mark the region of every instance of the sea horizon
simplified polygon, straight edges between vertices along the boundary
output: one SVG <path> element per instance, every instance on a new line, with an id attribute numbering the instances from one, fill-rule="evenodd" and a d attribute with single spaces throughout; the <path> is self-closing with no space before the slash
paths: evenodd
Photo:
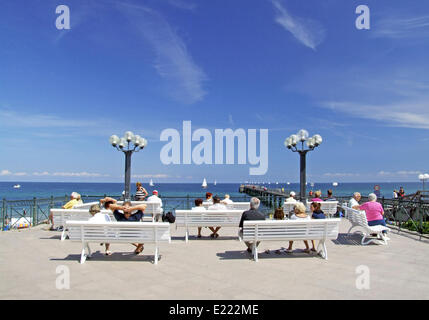
<path id="1" fill-rule="evenodd" d="M 15 200 L 25 200 L 34 198 L 42 198 L 67 196 L 74 191 L 79 193 L 83 196 L 98 196 L 107 195 L 120 196 L 124 188 L 124 183 L 118 182 L 52 182 L 0 181 L 0 199 Z M 191 182 L 183 182 L 179 183 L 173 182 L 156 182 L 154 186 L 150 186 L 149 183 L 142 183 L 149 193 L 156 189 L 161 196 L 176 197 L 203 197 L 206 191 L 221 196 L 225 194 L 229 194 L 233 197 L 240 197 L 245 195 L 239 193 L 239 186 L 243 184 L 239 182 L 218 182 L 214 186 L 213 182 L 209 183 L 207 188 L 202 188 L 201 183 Z M 408 195 L 422 189 L 422 184 L 417 182 L 339 182 L 335 188 L 332 183 L 318 182 L 314 182 L 314 187 L 309 182 L 306 187 L 307 193 L 311 190 L 321 190 L 324 197 L 327 190 L 332 188 L 334 195 L 340 196 L 350 196 L 355 192 L 360 192 L 363 196 L 373 192 L 375 184 L 380 186 L 381 195 L 387 198 L 392 198 L 393 190 L 403 187 Z M 270 189 L 282 189 L 286 192 L 292 191 L 299 192 L 299 183 L 295 182 L 288 184 L 285 182 L 279 182 L 279 184 L 274 183 L 256 184 L 263 185 Z M 135 182 L 131 182 L 131 194 L 134 194 L 135 188 Z M 18 190 L 12 187 L 17 184 L 21 185 Z"/>

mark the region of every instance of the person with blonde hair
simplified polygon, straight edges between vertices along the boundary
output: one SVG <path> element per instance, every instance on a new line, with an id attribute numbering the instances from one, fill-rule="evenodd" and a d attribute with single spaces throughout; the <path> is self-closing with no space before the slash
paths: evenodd
<path id="1" fill-rule="evenodd" d="M 323 200 L 321 198 L 322 193 L 321 190 L 317 190 L 316 192 L 315 190 L 314 197 L 315 198 L 311 199 L 311 202 L 323 202 Z"/>
<path id="2" fill-rule="evenodd" d="M 233 203 L 234 202 L 230 199 L 230 195 L 229 194 L 225 194 L 224 198 L 221 202 L 222 204 L 227 205 L 232 205 Z"/>
<path id="3" fill-rule="evenodd" d="M 108 214 L 102 213 L 101 212 L 100 206 L 99 204 L 95 204 L 90 207 L 89 212 L 90 213 L 92 217 L 87 221 L 95 223 L 100 223 L 111 222 L 110 216 Z M 112 252 L 108 249 L 110 248 L 110 244 L 109 243 L 105 243 L 105 255 L 109 255 L 108 256 L 112 255 Z"/>
<path id="4" fill-rule="evenodd" d="M 299 202 L 295 204 L 294 209 L 294 213 L 290 218 L 290 220 L 310 220 L 311 218 L 306 212 L 306 208 L 304 204 Z M 309 245 L 307 240 L 304 240 L 304 245 L 305 243 L 306 248 L 303 252 L 310 253 L 310 250 Z M 293 252 L 292 248 L 293 244 L 293 241 L 289 241 L 289 246 L 287 250 L 286 251 L 287 253 L 291 253 Z"/>

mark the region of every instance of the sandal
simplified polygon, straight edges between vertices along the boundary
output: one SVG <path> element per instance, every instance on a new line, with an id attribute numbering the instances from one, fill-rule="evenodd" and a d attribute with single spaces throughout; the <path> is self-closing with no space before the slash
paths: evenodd
<path id="1" fill-rule="evenodd" d="M 214 238 L 214 233 L 213 233 L 209 236 L 212 238 Z"/>
<path id="2" fill-rule="evenodd" d="M 291 249 L 286 249 L 285 252 L 287 253 L 291 253 L 294 251 Z"/>
<path id="3" fill-rule="evenodd" d="M 216 233 L 214 236 L 216 238 L 220 237 L 218 236 L 220 235 Z"/>
<path id="4" fill-rule="evenodd" d="M 265 252 L 266 254 L 270 254 L 270 250 L 266 249 L 268 250 L 265 250 Z"/>
<path id="5" fill-rule="evenodd" d="M 111 256 L 112 254 L 113 253 L 109 250 L 108 249 L 105 253 L 106 256 Z"/>
<path id="6" fill-rule="evenodd" d="M 197 235 L 197 238 L 201 238 L 202 236 L 201 235 Z"/>
<path id="7" fill-rule="evenodd" d="M 138 248 L 133 252 L 138 255 L 139 254 L 143 252 L 144 248 L 144 246 L 141 246 L 140 249 Z"/>

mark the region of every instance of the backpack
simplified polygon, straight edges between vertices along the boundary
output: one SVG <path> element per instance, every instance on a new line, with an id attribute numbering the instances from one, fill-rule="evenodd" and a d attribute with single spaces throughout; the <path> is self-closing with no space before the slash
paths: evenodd
<path id="1" fill-rule="evenodd" d="M 175 222 L 176 218 L 172 213 L 173 212 L 167 212 L 169 213 L 164 213 L 162 216 L 162 220 L 163 222 L 167 222 L 171 223 L 171 224 Z"/>

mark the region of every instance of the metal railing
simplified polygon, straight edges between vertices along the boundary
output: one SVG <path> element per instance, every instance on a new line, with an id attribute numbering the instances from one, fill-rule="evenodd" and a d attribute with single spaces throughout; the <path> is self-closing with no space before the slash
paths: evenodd
<path id="1" fill-rule="evenodd" d="M 5 231 L 13 228 L 28 227 L 36 226 L 43 223 L 47 223 L 49 218 L 50 209 L 55 208 L 60 208 L 71 199 L 66 195 L 61 197 L 39 198 L 34 198 L 30 200 L 9 200 L 3 199 L 0 208 L 0 222 L 1 230 Z M 159 195 L 163 202 L 163 208 L 164 212 L 191 209 L 194 205 L 194 201 L 197 197 L 191 195 L 181 196 L 167 196 Z M 95 202 L 107 196 L 114 198 L 118 200 L 123 200 L 121 196 L 103 195 L 81 195 L 83 203 L 91 202 Z M 235 202 L 247 202 L 251 199 L 246 195 L 241 196 L 231 196 L 231 200 Z M 270 208 L 266 206 L 261 206 L 261 211 L 268 216 L 271 212 Z"/>

